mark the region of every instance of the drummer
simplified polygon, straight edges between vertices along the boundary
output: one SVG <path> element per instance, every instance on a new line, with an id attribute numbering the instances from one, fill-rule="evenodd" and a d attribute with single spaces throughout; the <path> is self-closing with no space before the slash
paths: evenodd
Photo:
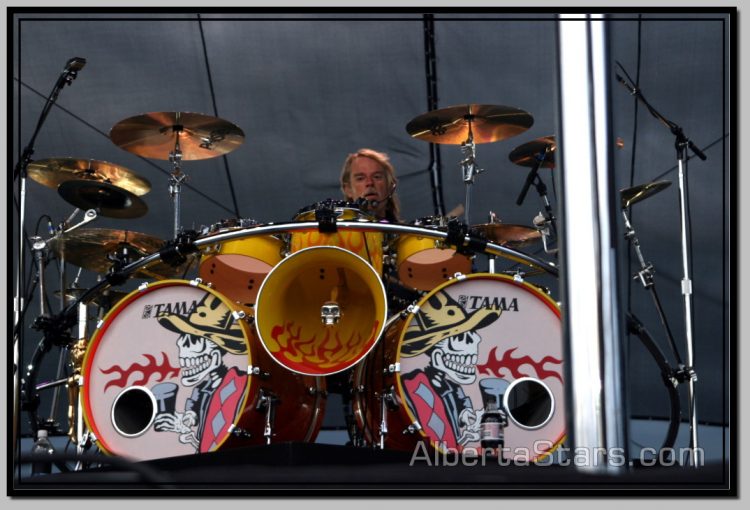
<path id="1" fill-rule="evenodd" d="M 380 220 L 396 223 L 400 222 L 400 205 L 398 197 L 395 192 L 398 181 L 395 174 L 395 170 L 387 154 L 367 148 L 362 148 L 348 156 L 344 162 L 340 178 L 341 189 L 347 201 L 361 203 L 363 210 Z"/>

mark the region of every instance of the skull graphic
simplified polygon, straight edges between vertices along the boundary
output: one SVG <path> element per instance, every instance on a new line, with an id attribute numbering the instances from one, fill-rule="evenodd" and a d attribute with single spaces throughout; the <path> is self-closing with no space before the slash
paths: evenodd
<path id="1" fill-rule="evenodd" d="M 190 334 L 183 334 L 178 338 L 177 343 L 179 351 L 179 359 L 181 370 L 181 381 L 184 386 L 194 386 L 222 364 L 222 351 L 214 342 L 204 337 Z"/>
<path id="2" fill-rule="evenodd" d="M 481 336 L 473 331 L 469 331 L 453 336 L 442 340 L 434 346 L 430 354 L 432 366 L 441 371 L 450 379 L 456 383 L 464 385 L 474 383 L 476 379 L 476 366 L 478 359 L 478 346 L 481 341 Z"/>

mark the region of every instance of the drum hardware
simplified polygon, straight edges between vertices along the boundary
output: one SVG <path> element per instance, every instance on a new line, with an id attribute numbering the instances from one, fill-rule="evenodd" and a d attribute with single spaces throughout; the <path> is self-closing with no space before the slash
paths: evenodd
<path id="1" fill-rule="evenodd" d="M 250 439 L 252 438 L 252 434 L 246 430 L 240 427 L 233 427 L 230 432 L 232 435 L 238 438 L 243 439 Z"/>
<path id="2" fill-rule="evenodd" d="M 513 107 L 489 105 L 466 104 L 431 111 L 416 117 L 407 124 L 406 130 L 412 137 L 437 144 L 460 144 L 464 158 L 460 163 L 466 191 L 464 217 L 466 223 L 470 224 L 470 207 L 471 189 L 475 176 L 483 171 L 476 163 L 475 144 L 499 141 L 516 135 L 527 130 L 533 123 L 533 117 L 525 111 Z"/>
<path id="3" fill-rule="evenodd" d="M 275 405 L 278 400 L 276 396 L 261 389 L 259 399 L 256 405 L 256 411 L 265 411 L 265 420 L 263 436 L 267 445 L 271 444 L 272 438 L 274 436 L 273 431 L 273 427 L 275 416 Z"/>
<path id="4" fill-rule="evenodd" d="M 556 253 L 558 249 L 550 249 L 548 245 L 551 227 L 553 241 L 557 238 L 556 220 L 547 195 L 547 188 L 537 171 L 541 168 L 555 169 L 555 163 L 553 155 L 556 150 L 556 141 L 554 136 L 550 135 L 532 141 L 515 148 L 509 156 L 510 161 L 518 165 L 531 168 L 520 194 L 516 202 L 517 205 L 521 206 L 532 183 L 544 203 L 545 212 L 534 218 L 534 224 L 542 236 L 544 247 L 546 253 Z"/>
<path id="5" fill-rule="evenodd" d="M 630 222 L 627 209 L 624 205 L 629 201 L 622 199 L 623 204 L 622 213 L 626 230 L 625 235 L 626 240 L 632 245 L 637 257 L 640 268 L 633 276 L 633 280 L 639 280 L 644 288 L 648 290 L 651 295 L 659 317 L 660 322 L 664 330 L 672 352 L 682 373 L 686 377 L 681 377 L 681 382 L 692 380 L 696 376 L 692 369 L 685 367 L 677 348 L 675 339 L 669 326 L 666 315 L 657 291 L 654 276 L 655 272 L 653 264 L 646 262 L 641 249 L 640 243 L 635 230 Z M 659 189 L 650 193 L 652 194 L 661 190 Z M 633 193 L 632 198 L 638 195 Z M 667 186 L 660 186 L 663 189 Z"/>
<path id="6" fill-rule="evenodd" d="M 176 238 L 181 228 L 180 217 L 180 197 L 182 184 L 188 179 L 181 169 L 181 161 L 207 159 L 227 154 L 240 146 L 244 140 L 244 134 L 241 129 L 229 122 L 218 118 L 195 113 L 181 112 L 152 112 L 125 119 L 117 123 L 110 131 L 110 138 L 119 147 L 142 157 L 170 161 L 173 167 L 169 181 L 169 192 L 174 212 L 174 234 Z"/>
<path id="7" fill-rule="evenodd" d="M 689 374 L 688 381 L 688 394 L 690 425 L 690 438 L 691 460 L 693 467 L 698 468 L 698 426 L 695 396 L 695 384 L 697 377 L 693 371 L 694 363 L 694 354 L 692 288 L 688 241 L 688 198 L 686 177 L 690 150 L 699 158 L 704 161 L 708 158 L 684 132 L 681 126 L 661 115 L 647 100 L 620 63 L 616 62 L 625 75 L 628 81 L 616 74 L 617 80 L 628 90 L 631 95 L 635 96 L 662 125 L 667 127 L 675 138 L 674 145 L 676 150 L 678 171 L 681 237 L 681 248 L 683 276 L 681 284 L 684 305 L 683 318 L 685 323 L 687 360 L 686 365 Z"/>
<path id="8" fill-rule="evenodd" d="M 24 328 L 22 324 L 25 314 L 27 303 L 23 300 L 32 298 L 26 295 L 25 276 L 25 250 L 26 182 L 29 175 L 28 169 L 35 150 L 35 142 L 47 117 L 55 104 L 66 84 L 70 86 L 76 78 L 78 72 L 86 65 L 86 59 L 75 57 L 67 61 L 62 72 L 56 81 L 41 111 L 32 135 L 13 170 L 13 181 L 17 183 L 15 194 L 18 198 L 17 249 L 16 293 L 14 297 L 13 368 L 13 459 L 20 460 L 20 415 L 22 403 L 21 395 L 23 383 L 21 379 L 22 371 L 21 364 L 21 346 L 24 342 Z M 34 423 L 31 429 L 36 433 L 38 424 Z"/>

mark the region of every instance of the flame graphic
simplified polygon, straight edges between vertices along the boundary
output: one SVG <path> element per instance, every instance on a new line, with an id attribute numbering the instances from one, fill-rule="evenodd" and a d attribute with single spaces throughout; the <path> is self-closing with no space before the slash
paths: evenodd
<path id="1" fill-rule="evenodd" d="M 148 360 L 147 364 L 132 363 L 127 369 L 123 369 L 120 365 L 114 365 L 109 368 L 99 370 L 104 374 L 109 374 L 116 373 L 120 376 L 108 382 L 105 386 L 105 391 L 111 386 L 126 387 L 129 379 L 132 374 L 140 372 L 143 376 L 139 379 L 133 381 L 132 385 L 141 385 L 147 383 L 152 375 L 156 374 L 158 377 L 157 381 L 160 382 L 164 380 L 168 377 L 177 377 L 179 373 L 179 367 L 173 367 L 169 362 L 166 353 L 162 352 L 162 362 L 157 365 L 155 356 L 148 354 L 142 354 Z"/>
<path id="2" fill-rule="evenodd" d="M 520 367 L 525 364 L 533 366 L 539 379 L 544 379 L 548 377 L 554 377 L 563 382 L 560 372 L 544 369 L 546 363 L 562 364 L 562 360 L 551 356 L 546 356 L 537 362 L 530 356 L 523 356 L 516 358 L 512 357 L 512 353 L 519 347 L 515 347 L 507 350 L 499 360 L 496 355 L 497 345 L 489 353 L 487 364 L 476 365 L 479 372 L 497 376 L 500 377 L 500 368 L 508 368 L 514 379 L 531 376 L 520 371 Z"/>
<path id="3" fill-rule="evenodd" d="M 303 339 L 301 326 L 295 327 L 294 320 L 283 325 L 277 325 L 272 328 L 271 336 L 276 345 L 270 348 L 275 357 L 292 363 L 323 368 L 330 368 L 340 364 L 344 364 L 359 357 L 363 351 L 363 347 L 371 343 L 379 326 L 379 321 L 374 322 L 369 338 L 365 339 L 362 334 L 355 331 L 350 334 L 348 339 L 342 340 L 340 332 L 326 329 L 324 335 L 319 339 L 314 335 L 308 339 Z"/>

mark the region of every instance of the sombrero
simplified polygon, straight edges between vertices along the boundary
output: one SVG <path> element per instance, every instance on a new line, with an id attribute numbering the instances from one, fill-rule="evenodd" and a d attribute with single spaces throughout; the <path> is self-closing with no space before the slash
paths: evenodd
<path id="1" fill-rule="evenodd" d="M 223 303 L 219 297 L 207 293 L 193 311 L 187 317 L 175 314 L 158 317 L 158 323 L 171 331 L 208 338 L 228 352 L 235 354 L 243 354 L 247 352 L 247 348 L 243 332 L 238 322 L 234 320 L 231 310 Z"/>
<path id="2" fill-rule="evenodd" d="M 450 296 L 443 291 L 439 291 L 426 302 L 415 314 L 404 335 L 404 339 L 401 349 L 401 354 L 408 357 L 416 356 L 426 351 L 441 340 L 467 332 L 480 329 L 490 325 L 500 317 L 501 310 L 481 308 L 467 314 L 463 307 Z"/>

